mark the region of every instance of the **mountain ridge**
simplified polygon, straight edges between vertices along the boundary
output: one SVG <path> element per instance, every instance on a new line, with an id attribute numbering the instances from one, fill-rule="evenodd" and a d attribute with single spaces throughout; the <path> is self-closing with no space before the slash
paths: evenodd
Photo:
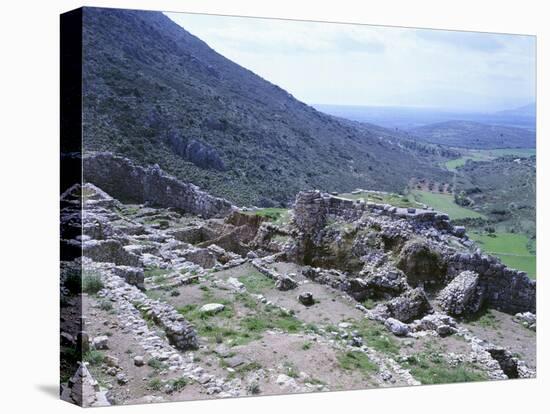
<path id="1" fill-rule="evenodd" d="M 141 164 L 159 164 L 164 170 L 180 179 L 190 181 L 213 194 L 241 204 L 267 206 L 287 204 L 299 190 L 318 188 L 328 191 L 344 191 L 358 187 L 397 191 L 404 189 L 412 175 L 434 177 L 446 173 L 428 164 L 423 155 L 381 138 L 371 131 L 346 124 L 295 99 L 287 92 L 217 53 L 204 42 L 186 31 L 161 13 L 84 8 L 84 151 L 111 151 L 128 157 Z"/>

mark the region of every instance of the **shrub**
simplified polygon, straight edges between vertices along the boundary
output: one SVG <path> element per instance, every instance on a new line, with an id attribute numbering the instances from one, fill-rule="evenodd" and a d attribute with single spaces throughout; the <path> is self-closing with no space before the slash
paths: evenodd
<path id="1" fill-rule="evenodd" d="M 99 273 L 95 272 L 85 272 L 83 277 L 82 284 L 82 288 L 83 292 L 94 295 L 98 293 L 104 286 Z"/>

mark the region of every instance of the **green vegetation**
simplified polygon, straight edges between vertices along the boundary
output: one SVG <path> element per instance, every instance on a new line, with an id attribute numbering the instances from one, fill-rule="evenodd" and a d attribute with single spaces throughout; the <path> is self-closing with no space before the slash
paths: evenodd
<path id="1" fill-rule="evenodd" d="M 266 290 L 272 289 L 276 283 L 273 280 L 262 274 L 259 272 L 255 271 L 246 275 L 238 277 L 238 280 L 246 287 L 247 291 L 254 294 L 258 294 L 262 293 Z"/>
<path id="2" fill-rule="evenodd" d="M 181 391 L 187 384 L 187 380 L 183 377 L 179 377 L 181 378 L 174 379 L 169 381 L 169 384 L 174 392 L 176 392 Z"/>
<path id="3" fill-rule="evenodd" d="M 162 382 L 159 378 L 152 378 L 147 384 L 147 388 L 153 391 L 160 391 L 162 388 L 163 383 Z"/>
<path id="4" fill-rule="evenodd" d="M 226 342 L 232 346 L 242 345 L 254 340 L 260 339 L 265 331 L 269 329 L 279 329 L 285 332 L 297 332 L 302 329 L 302 323 L 293 316 L 278 309 L 268 306 L 252 306 L 253 297 L 245 293 L 238 295 L 238 301 L 254 312 L 245 315 L 235 314 L 234 305 L 226 301 L 214 300 L 219 303 L 223 303 L 226 307 L 223 311 L 213 314 L 200 312 L 197 305 L 191 304 L 178 308 L 178 312 L 195 325 L 198 334 L 212 342 L 219 343 Z"/>
<path id="5" fill-rule="evenodd" d="M 469 366 L 462 366 L 452 367 L 444 360 L 439 353 L 423 352 L 410 356 L 404 364 L 404 367 L 408 368 L 413 376 L 423 384 L 436 384 L 481 381 L 487 380 L 486 374 Z"/>
<path id="6" fill-rule="evenodd" d="M 82 289 L 82 279 L 81 268 L 72 266 L 68 266 L 61 269 L 65 276 L 64 282 L 64 286 L 73 294 L 77 294 L 81 293 Z"/>
<path id="7" fill-rule="evenodd" d="M 532 278 L 536 279 L 536 255 L 532 254 L 529 249 L 530 241 L 528 237 L 523 234 L 499 232 L 495 233 L 488 233 L 471 232 L 470 237 L 477 242 L 484 251 L 500 258 L 504 264 L 512 268 L 524 271 Z"/>
<path id="8" fill-rule="evenodd" d="M 104 356 L 103 352 L 96 350 L 91 350 L 89 351 L 84 353 L 82 357 L 84 361 L 89 363 L 93 366 L 97 366 L 104 362 Z"/>
<path id="9" fill-rule="evenodd" d="M 491 309 L 487 307 L 482 307 L 479 311 L 472 315 L 468 317 L 467 321 L 476 324 L 485 328 L 489 328 L 495 330 L 497 330 L 500 326 L 499 322 L 496 318 L 494 314 L 492 313 Z"/>
<path id="10" fill-rule="evenodd" d="M 271 221 L 277 224 L 283 225 L 288 223 L 290 218 L 290 210 L 283 208 L 264 208 L 256 210 L 244 212 L 244 214 L 250 215 L 254 215 L 267 218 Z"/>
<path id="11" fill-rule="evenodd" d="M 340 367 L 346 370 L 359 370 L 363 376 L 368 378 L 371 374 L 376 373 L 378 370 L 378 366 L 371 361 L 370 360 L 367 355 L 362 352 L 358 351 L 347 351 L 349 352 L 341 353 L 337 357 Z"/>
<path id="12" fill-rule="evenodd" d="M 309 341 L 307 341 L 302 344 L 301 349 L 305 351 L 311 349 L 312 345 L 313 344 Z"/>
<path id="13" fill-rule="evenodd" d="M 505 156 L 513 156 L 521 158 L 528 157 L 536 155 L 536 148 L 503 148 L 501 149 L 479 150 L 464 150 L 462 157 L 445 162 L 444 164 L 447 169 L 453 171 L 465 165 L 467 160 L 478 161 L 488 161 Z"/>
<path id="14" fill-rule="evenodd" d="M 406 208 L 411 207 L 421 207 L 420 204 L 413 199 L 412 200 L 407 196 L 403 196 L 398 194 L 392 193 L 383 193 L 368 191 L 364 191 L 359 193 L 354 194 L 350 193 L 345 193 L 338 196 L 338 197 L 353 200 L 357 200 L 361 199 L 366 201 L 371 202 L 382 204 L 390 204 L 394 206 Z"/>
<path id="15" fill-rule="evenodd" d="M 104 286 L 102 281 L 99 272 L 94 271 L 84 270 L 83 274 L 82 283 L 82 288 L 83 292 L 93 295 L 97 294 Z"/>
<path id="16" fill-rule="evenodd" d="M 166 368 L 167 365 L 163 362 L 155 358 L 152 358 L 148 360 L 147 365 L 154 369 L 155 371 L 159 371 Z"/>
<path id="17" fill-rule="evenodd" d="M 396 339 L 391 335 L 389 335 L 387 330 L 382 326 L 367 319 L 363 319 L 353 324 L 353 329 L 356 330 L 368 346 L 382 353 L 395 355 L 399 353 L 399 345 Z"/>
<path id="18" fill-rule="evenodd" d="M 478 218 L 487 218 L 482 214 L 467 208 L 456 205 L 453 195 L 447 194 L 434 193 L 426 191 L 415 190 L 411 193 L 417 201 L 432 207 L 436 210 L 448 214 L 451 219 Z"/>

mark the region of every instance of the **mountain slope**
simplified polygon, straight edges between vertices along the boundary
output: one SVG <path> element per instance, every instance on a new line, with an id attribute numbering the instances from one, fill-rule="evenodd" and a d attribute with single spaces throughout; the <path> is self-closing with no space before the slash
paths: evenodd
<path id="1" fill-rule="evenodd" d="M 536 141 L 534 132 L 520 128 L 491 125 L 468 121 L 449 121 L 417 127 L 409 131 L 420 140 L 437 144 L 463 148 L 482 149 L 507 148 L 534 148 Z"/>
<path id="2" fill-rule="evenodd" d="M 186 181 L 190 181 L 216 195 L 225 197 L 238 204 L 277 205 L 289 202 L 299 190 L 317 188 L 327 191 L 343 191 L 358 187 L 398 191 L 405 187 L 411 175 L 429 177 L 442 174 L 441 170 L 428 165 L 423 156 L 386 140 L 367 130 L 354 127 L 317 111 L 293 98 L 290 94 L 220 55 L 162 14 L 155 12 L 84 8 L 84 47 L 84 143 L 86 151 L 108 150 L 124 155 L 141 164 L 158 163 L 164 170 Z"/>

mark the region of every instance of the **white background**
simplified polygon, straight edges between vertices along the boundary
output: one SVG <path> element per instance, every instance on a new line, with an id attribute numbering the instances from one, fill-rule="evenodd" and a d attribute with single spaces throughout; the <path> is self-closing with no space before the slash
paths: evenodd
<path id="1" fill-rule="evenodd" d="M 313 412 L 317 413 L 351 411 L 359 413 L 400 411 L 430 413 L 480 412 L 497 413 L 535 413 L 548 410 L 550 383 L 548 376 L 550 349 L 545 324 L 549 301 L 542 300 L 548 295 L 549 212 L 547 208 L 548 192 L 544 187 L 544 177 L 549 177 L 548 112 L 548 77 L 550 73 L 549 25 L 545 1 L 465 0 L 337 1 L 235 0 L 165 1 L 127 0 L 93 1 L 46 0 L 35 1 L 3 1 L 1 10 L 0 87 L 1 106 L 0 199 L 0 409 L 7 413 L 16 412 L 64 413 L 78 409 L 57 400 L 58 350 L 58 145 L 58 57 L 58 14 L 83 5 L 214 13 L 454 29 L 534 34 L 538 36 L 538 275 L 538 379 L 529 380 L 377 390 L 163 404 L 151 406 L 118 407 L 109 409 L 121 413 L 230 412 L 249 413 Z"/>

